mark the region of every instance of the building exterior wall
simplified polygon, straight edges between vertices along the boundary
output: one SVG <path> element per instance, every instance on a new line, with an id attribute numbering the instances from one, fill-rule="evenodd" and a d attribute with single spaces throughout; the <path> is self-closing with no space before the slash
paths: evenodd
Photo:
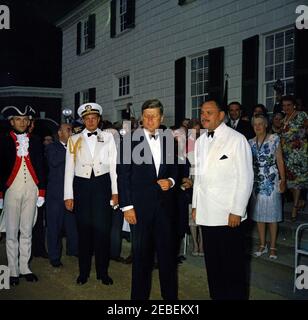
<path id="1" fill-rule="evenodd" d="M 263 49 L 263 35 L 287 27 L 293 28 L 297 16 L 294 9 L 303 1 L 287 0 L 196 0 L 181 6 L 176 1 L 162 0 L 136 0 L 135 23 L 135 28 L 121 34 L 114 38 L 110 38 L 110 1 L 88 1 L 88 6 L 82 10 L 76 9 L 72 14 L 71 18 L 60 24 L 63 32 L 62 79 L 63 96 L 62 107 L 74 107 L 74 93 L 92 87 L 96 87 L 96 101 L 102 105 L 104 118 L 113 121 L 119 120 L 121 116 L 120 111 L 125 108 L 126 103 L 132 102 L 136 116 L 140 115 L 141 104 L 147 99 L 154 97 L 160 99 L 165 107 L 165 123 L 171 126 L 174 122 L 174 93 L 175 89 L 174 68 L 175 60 L 182 57 L 187 57 L 187 70 L 189 72 L 190 58 L 210 49 L 224 46 L 224 72 L 229 74 L 229 81 L 228 100 L 241 100 L 242 62 L 242 40 L 256 35 L 260 36 L 259 102 L 264 103 L 262 59 Z M 79 21 L 94 13 L 96 14 L 96 43 L 95 48 L 80 56 L 76 55 L 76 45 L 77 37 L 76 26 Z M 131 79 L 131 96 L 124 99 L 114 99 L 114 76 L 125 71 L 129 71 Z M 186 103 L 186 116 L 191 117 L 189 75 L 187 71 Z"/>

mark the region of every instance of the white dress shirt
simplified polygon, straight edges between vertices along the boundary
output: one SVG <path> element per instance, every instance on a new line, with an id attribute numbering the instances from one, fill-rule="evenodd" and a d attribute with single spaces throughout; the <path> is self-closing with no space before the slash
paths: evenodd
<path id="1" fill-rule="evenodd" d="M 234 129 L 236 129 L 237 125 L 238 125 L 239 119 L 235 120 L 232 120 L 231 118 L 231 127 Z"/>
<path id="2" fill-rule="evenodd" d="M 67 144 L 66 144 L 60 140 L 59 141 L 63 146 L 66 150 L 67 148 Z"/>
<path id="3" fill-rule="evenodd" d="M 94 134 L 89 137 L 88 138 L 88 133 L 92 133 L 89 130 L 85 129 L 84 129 L 82 133 L 89 148 L 91 154 L 93 159 L 94 155 L 95 148 L 97 141 L 97 135 L 94 135 Z"/>
<path id="4" fill-rule="evenodd" d="M 155 135 L 155 138 L 150 138 L 150 135 L 152 135 L 148 130 L 144 129 L 144 133 L 149 144 L 154 162 L 155 167 L 157 176 L 158 176 L 159 172 L 160 165 L 161 159 L 161 149 L 160 138 L 157 132 Z"/>

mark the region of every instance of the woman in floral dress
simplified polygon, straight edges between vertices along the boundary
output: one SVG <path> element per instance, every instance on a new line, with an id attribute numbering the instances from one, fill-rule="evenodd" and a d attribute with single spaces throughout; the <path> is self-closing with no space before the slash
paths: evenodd
<path id="1" fill-rule="evenodd" d="M 297 111 L 294 98 L 293 96 L 284 96 L 282 99 L 282 106 L 286 115 L 283 121 L 283 126 L 281 136 L 281 140 L 284 159 L 286 167 L 286 171 L 287 187 L 291 190 L 294 202 L 291 216 L 292 222 L 296 220 L 298 210 L 305 206 L 304 199 L 300 200 L 301 190 L 308 187 L 308 145 L 306 133 L 308 126 L 308 116 L 305 112 Z"/>
<path id="2" fill-rule="evenodd" d="M 260 256 L 268 252 L 266 241 L 266 224 L 269 224 L 270 236 L 270 259 L 277 259 L 277 254 L 276 243 L 278 224 L 282 219 L 281 192 L 285 191 L 285 173 L 282 153 L 279 136 L 276 134 L 267 134 L 268 119 L 262 115 L 256 115 L 252 120 L 253 125 L 256 137 L 248 141 L 252 149 L 254 172 L 254 185 L 251 200 L 252 219 L 257 222 L 258 231 L 260 240 L 260 244 L 259 248 L 255 253 L 256 256 Z"/>

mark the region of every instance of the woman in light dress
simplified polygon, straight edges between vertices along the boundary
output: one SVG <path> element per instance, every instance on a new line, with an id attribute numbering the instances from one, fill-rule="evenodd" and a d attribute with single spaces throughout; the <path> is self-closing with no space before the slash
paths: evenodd
<path id="1" fill-rule="evenodd" d="M 254 185 L 251 200 L 252 219 L 257 222 L 260 243 L 259 248 L 255 253 L 256 257 L 268 253 L 268 247 L 266 243 L 266 224 L 268 224 L 270 233 L 270 253 L 269 257 L 272 259 L 277 259 L 277 254 L 276 243 L 278 224 L 282 219 L 281 193 L 284 192 L 286 184 L 284 164 L 279 136 L 276 134 L 267 134 L 268 120 L 264 115 L 256 115 L 252 120 L 253 127 L 256 135 L 257 136 L 249 141 L 253 156 L 254 178 Z"/>

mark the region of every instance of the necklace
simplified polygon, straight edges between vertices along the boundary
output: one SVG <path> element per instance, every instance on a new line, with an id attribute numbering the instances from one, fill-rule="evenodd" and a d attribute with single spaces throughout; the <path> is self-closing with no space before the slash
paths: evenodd
<path id="1" fill-rule="evenodd" d="M 286 119 L 284 120 L 284 124 L 283 129 L 287 129 L 286 128 L 288 125 L 293 115 L 296 111 L 295 109 L 294 109 L 290 116 Z"/>
<path id="2" fill-rule="evenodd" d="M 257 153 L 258 151 L 258 154 L 261 149 L 267 137 L 267 134 L 266 134 L 263 139 L 260 145 L 259 146 L 258 137 L 256 137 L 256 141 Z"/>

